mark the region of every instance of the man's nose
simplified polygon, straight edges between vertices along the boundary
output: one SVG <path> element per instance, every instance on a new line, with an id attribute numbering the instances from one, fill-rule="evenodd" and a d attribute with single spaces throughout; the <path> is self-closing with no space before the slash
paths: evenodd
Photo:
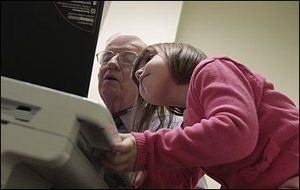
<path id="1" fill-rule="evenodd" d="M 108 67 L 115 70 L 120 70 L 121 69 L 118 59 L 118 55 L 116 55 L 110 59 L 107 64 Z"/>

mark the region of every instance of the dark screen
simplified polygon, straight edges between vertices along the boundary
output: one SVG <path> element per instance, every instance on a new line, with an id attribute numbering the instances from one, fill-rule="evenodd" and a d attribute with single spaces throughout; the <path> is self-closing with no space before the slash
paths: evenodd
<path id="1" fill-rule="evenodd" d="M 87 97 L 99 31 L 104 1 L 1 1 L 1 76 L 12 78 L 51 88 L 80 96 Z"/>

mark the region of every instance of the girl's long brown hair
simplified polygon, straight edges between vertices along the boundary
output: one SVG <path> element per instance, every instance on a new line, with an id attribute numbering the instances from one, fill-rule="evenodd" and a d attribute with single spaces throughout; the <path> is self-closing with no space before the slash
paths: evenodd
<path id="1" fill-rule="evenodd" d="M 134 64 L 131 77 L 138 87 L 139 83 L 135 76 L 135 72 L 139 69 L 141 64 L 145 61 L 144 59 L 149 51 L 154 50 L 165 58 L 169 67 L 171 75 L 175 81 L 179 85 L 184 85 L 189 83 L 192 73 L 195 68 L 206 56 L 202 51 L 188 44 L 180 43 L 160 43 L 151 45 L 144 49 Z M 165 106 L 159 106 L 153 105 L 145 101 L 139 93 L 136 103 L 136 108 L 134 113 L 133 126 L 133 131 L 142 132 L 149 129 L 149 125 L 155 114 L 156 114 L 160 122 L 159 128 L 170 127 L 173 121 L 174 114 L 177 115 L 182 116 L 185 108 L 183 108 L 172 106 L 167 107 Z"/>

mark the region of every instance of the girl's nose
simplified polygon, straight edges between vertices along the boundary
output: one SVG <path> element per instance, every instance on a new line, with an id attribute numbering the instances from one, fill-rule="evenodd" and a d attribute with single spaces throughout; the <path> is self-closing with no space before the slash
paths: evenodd
<path id="1" fill-rule="evenodd" d="M 136 71 L 135 74 L 136 79 L 139 81 L 140 77 L 143 72 L 143 71 L 144 70 L 140 69 Z"/>

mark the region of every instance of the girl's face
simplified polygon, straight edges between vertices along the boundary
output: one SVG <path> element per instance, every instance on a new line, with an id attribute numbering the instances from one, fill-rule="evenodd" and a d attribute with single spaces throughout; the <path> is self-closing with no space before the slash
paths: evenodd
<path id="1" fill-rule="evenodd" d="M 166 58 L 161 54 L 157 53 L 154 49 L 150 49 L 145 55 L 139 66 L 139 69 L 134 73 L 139 82 L 139 92 L 144 100 L 154 105 L 172 105 L 172 94 L 174 94 L 174 88 L 177 86 L 171 76 L 168 66 Z"/>

